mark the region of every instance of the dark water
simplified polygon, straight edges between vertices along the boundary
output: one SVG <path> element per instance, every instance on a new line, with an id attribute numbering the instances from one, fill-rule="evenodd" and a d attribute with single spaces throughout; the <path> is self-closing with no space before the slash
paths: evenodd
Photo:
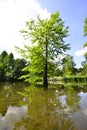
<path id="1" fill-rule="evenodd" d="M 62 87 L 61 85 L 57 85 L 55 89 L 53 87 L 47 90 L 47 91 L 42 89 L 42 88 L 29 87 L 25 87 L 25 85 L 21 83 L 0 83 L 0 130 L 87 130 L 87 85 L 85 84 L 67 84 Z"/>

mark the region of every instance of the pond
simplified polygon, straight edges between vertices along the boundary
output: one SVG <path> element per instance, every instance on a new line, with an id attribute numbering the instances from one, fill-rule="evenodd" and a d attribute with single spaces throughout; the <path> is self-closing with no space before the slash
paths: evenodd
<path id="1" fill-rule="evenodd" d="M 53 86 L 48 89 L 49 90 L 44 90 L 44 89 L 40 87 L 36 87 L 32 86 L 33 87 L 28 87 L 22 83 L 11 83 L 5 82 L 7 83 L 0 83 L 0 130 L 87 130 L 87 84 L 64 84 L 64 86 L 63 86 L 60 84 L 53 87 Z"/>

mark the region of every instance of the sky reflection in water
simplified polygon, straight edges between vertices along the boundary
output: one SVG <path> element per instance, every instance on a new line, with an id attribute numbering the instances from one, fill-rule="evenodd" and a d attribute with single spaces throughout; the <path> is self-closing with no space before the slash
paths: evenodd
<path id="1" fill-rule="evenodd" d="M 0 115 L 0 130 L 12 130 L 14 127 L 15 122 L 17 122 L 21 120 L 21 118 L 28 116 L 27 115 L 27 107 L 26 106 L 16 107 L 9 106 L 7 111 L 5 115 L 5 116 Z"/>

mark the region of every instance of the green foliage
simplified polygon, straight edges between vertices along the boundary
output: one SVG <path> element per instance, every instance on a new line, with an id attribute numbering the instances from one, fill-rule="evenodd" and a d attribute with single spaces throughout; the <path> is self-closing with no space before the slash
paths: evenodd
<path id="1" fill-rule="evenodd" d="M 66 27 L 65 28 L 64 23 L 60 17 L 58 12 L 57 12 L 53 14 L 52 13 L 49 19 L 42 20 L 38 15 L 37 20 L 38 21 L 33 20 L 27 21 L 26 24 L 26 28 L 25 30 L 21 30 L 22 35 L 23 33 L 24 39 L 28 39 L 31 41 L 32 45 L 33 46 L 29 46 L 31 47 L 25 45 L 23 50 L 17 47 L 16 48 L 21 55 L 28 60 L 29 60 L 30 65 L 23 69 L 23 71 L 29 71 L 29 74 L 21 77 L 27 79 L 25 80 L 31 82 L 35 82 L 43 78 L 43 85 L 44 85 L 48 86 L 47 82 L 47 78 L 48 76 L 53 74 L 57 67 L 55 60 L 55 58 L 57 58 L 59 54 L 63 54 L 68 48 L 69 50 L 69 44 L 65 44 L 64 38 L 68 36 L 68 26 Z"/>
<path id="2" fill-rule="evenodd" d="M 23 74 L 22 70 L 26 65 L 26 61 L 23 59 L 14 59 L 14 57 L 13 53 L 8 54 L 6 51 L 3 51 L 0 56 L 0 80 L 18 80 L 19 77 Z"/>
<path id="3" fill-rule="evenodd" d="M 84 36 L 87 36 L 87 17 L 84 22 Z"/>
<path id="4" fill-rule="evenodd" d="M 83 46 L 83 47 L 87 47 L 87 41 Z"/>
<path id="5" fill-rule="evenodd" d="M 85 52 L 84 57 L 85 57 L 85 61 L 82 62 L 83 69 L 81 74 L 83 75 L 87 75 L 87 52 Z M 87 18 L 85 18 L 84 25 L 84 36 L 87 36 Z M 87 47 L 87 41 L 83 46 L 84 48 Z"/>
<path id="6" fill-rule="evenodd" d="M 68 54 L 67 54 L 65 58 L 63 60 L 63 74 L 66 75 L 70 75 L 75 74 L 75 65 L 76 65 L 74 61 L 73 62 L 73 57 Z"/>
<path id="7" fill-rule="evenodd" d="M 20 75 L 21 77 L 23 73 L 22 70 L 26 65 L 26 61 L 23 59 L 17 59 L 19 58 L 15 59 L 14 63 L 14 67 L 13 72 L 14 79 L 19 79 L 20 77 Z"/>
<path id="8" fill-rule="evenodd" d="M 8 55 L 6 51 L 4 50 L 1 54 L 2 59 L 3 59 Z"/>
<path id="9" fill-rule="evenodd" d="M 87 64 L 86 62 L 83 66 L 83 69 L 81 74 L 87 76 Z"/>

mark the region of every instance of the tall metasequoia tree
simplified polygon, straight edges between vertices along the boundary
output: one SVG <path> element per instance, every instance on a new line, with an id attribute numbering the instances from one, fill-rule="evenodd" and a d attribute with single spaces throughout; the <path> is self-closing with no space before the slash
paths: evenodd
<path id="1" fill-rule="evenodd" d="M 58 55 L 63 53 L 66 52 L 67 49 L 69 49 L 69 44 L 65 44 L 64 38 L 68 36 L 68 26 L 66 27 L 65 28 L 64 23 L 60 17 L 58 12 L 55 13 L 50 15 L 50 18 L 42 20 L 38 15 L 37 20 L 38 21 L 32 20 L 26 22 L 26 28 L 25 30 L 21 30 L 21 32 L 23 35 L 25 39 L 27 39 L 31 40 L 32 44 L 32 46 L 31 47 L 27 46 L 25 46 L 24 50 L 19 48 L 17 48 L 21 54 L 28 58 L 30 63 L 31 64 L 24 69 L 25 71 L 28 70 L 29 70 L 29 75 L 26 75 L 22 77 L 26 79 L 26 81 L 34 81 L 39 79 L 37 77 L 39 76 L 40 79 L 42 73 L 43 81 L 43 86 L 46 88 L 48 88 L 48 77 L 49 71 L 47 70 L 52 69 L 48 67 L 52 64 L 53 64 L 53 60 L 54 62 L 56 57 L 57 58 Z"/>

